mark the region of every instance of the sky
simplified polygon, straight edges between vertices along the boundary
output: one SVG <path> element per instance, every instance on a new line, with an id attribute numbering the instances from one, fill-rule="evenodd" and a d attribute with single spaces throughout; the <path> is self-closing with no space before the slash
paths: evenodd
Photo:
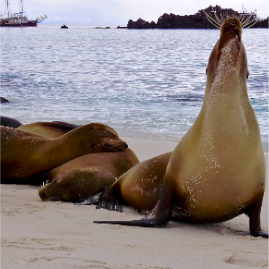
<path id="1" fill-rule="evenodd" d="M 35 19 L 37 16 L 46 14 L 49 17 L 41 24 L 54 24 L 56 25 L 64 23 L 70 25 L 115 25 L 126 26 L 129 19 L 136 20 L 139 18 L 149 21 L 153 21 L 157 22 L 158 18 L 164 13 L 172 13 L 178 15 L 190 15 L 195 14 L 198 10 L 206 8 L 211 5 L 213 6 L 218 5 L 224 8 L 231 8 L 237 11 L 242 11 L 242 3 L 248 12 L 257 10 L 258 18 L 263 19 L 269 17 L 269 7 L 268 0 L 246 0 L 242 1 L 232 0 L 215 1 L 211 0 L 128 0 L 44 0 L 24 0 L 25 10 L 30 19 Z M 16 12 L 19 7 L 18 0 L 9 0 L 10 4 L 10 8 L 12 12 Z M 5 9 L 3 4 L 5 1 L 1 0 L 1 14 L 4 14 Z"/>

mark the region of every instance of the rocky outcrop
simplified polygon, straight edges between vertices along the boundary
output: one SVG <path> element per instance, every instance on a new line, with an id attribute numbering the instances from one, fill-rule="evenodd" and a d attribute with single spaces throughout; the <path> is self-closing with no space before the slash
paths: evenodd
<path id="1" fill-rule="evenodd" d="M 257 21 L 256 24 L 255 24 L 250 28 L 268 28 L 269 24 L 269 16 L 268 18 L 260 21 Z"/>
<path id="2" fill-rule="evenodd" d="M 188 29 L 213 29 L 216 27 L 210 23 L 207 18 L 205 12 L 213 17 L 215 16 L 214 14 L 220 18 L 224 15 L 228 14 L 231 15 L 233 14 L 238 16 L 240 14 L 232 9 L 223 9 L 218 5 L 214 7 L 211 6 L 204 10 L 199 10 L 196 14 L 183 16 L 172 14 L 164 13 L 161 17 L 160 16 L 156 24 L 154 21 L 150 22 L 144 20 L 140 18 L 137 21 L 129 20 L 127 26 L 128 29 L 181 29 L 179 28 Z M 262 21 L 259 21 L 252 27 L 257 28 L 268 28 L 268 18 Z"/>

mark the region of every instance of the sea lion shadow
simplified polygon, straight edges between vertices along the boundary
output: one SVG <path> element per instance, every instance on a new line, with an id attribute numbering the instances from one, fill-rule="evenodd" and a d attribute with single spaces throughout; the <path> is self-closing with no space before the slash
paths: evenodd
<path id="1" fill-rule="evenodd" d="M 243 230 L 237 227 L 236 223 L 232 223 L 229 221 L 217 223 L 194 223 L 171 220 L 167 225 L 166 227 L 170 229 L 178 229 L 181 231 L 187 230 L 185 229 L 191 230 L 192 233 L 204 234 L 205 233 L 224 235 L 237 236 L 244 238 L 247 236 L 249 236 L 249 232 L 247 227 Z"/>

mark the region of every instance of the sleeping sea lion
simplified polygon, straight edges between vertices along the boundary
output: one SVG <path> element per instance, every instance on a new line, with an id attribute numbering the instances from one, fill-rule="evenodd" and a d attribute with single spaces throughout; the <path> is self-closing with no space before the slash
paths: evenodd
<path id="1" fill-rule="evenodd" d="M 29 177 L 39 173 L 47 171 L 68 161 L 85 154 L 96 152 L 106 152 L 110 151 L 115 152 L 124 150 L 128 147 L 126 143 L 119 138 L 117 133 L 111 128 L 105 125 L 97 123 L 92 123 L 72 130 L 64 135 L 54 140 L 20 130 L 9 127 L 5 127 L 1 126 L 1 183 L 18 183 L 18 179 Z"/>
<path id="2" fill-rule="evenodd" d="M 18 127 L 18 129 L 32 133 L 53 139 L 57 138 L 74 129 L 81 126 L 82 125 L 76 125 L 64 122 L 58 121 L 53 121 L 51 122 L 39 122 L 27 124 L 22 125 Z"/>
<path id="3" fill-rule="evenodd" d="M 104 208 L 121 212 L 120 200 L 121 201 L 139 211 L 143 211 L 143 212 L 152 210 L 158 201 L 161 193 L 161 187 L 169 160 L 171 156 L 172 152 L 169 152 L 149 159 L 137 164 L 125 173 L 102 193 L 100 198 L 98 197 L 95 199 L 90 198 L 89 201 L 83 201 L 83 204 L 88 204 L 97 203 L 97 208 Z"/>
<path id="4" fill-rule="evenodd" d="M 116 179 L 135 165 L 139 163 L 139 161 L 134 152 L 130 149 L 119 152 L 112 152 L 92 153 L 81 156 L 57 167 L 46 173 L 35 178 L 36 182 L 39 181 L 38 183 L 45 181 L 51 182 L 39 188 L 39 196 L 44 201 L 53 201 L 58 200 L 68 202 L 75 202 L 86 199 L 86 198 L 102 191 L 113 183 Z"/>
<path id="5" fill-rule="evenodd" d="M 261 230 L 260 223 L 260 214 L 265 188 L 265 175 L 266 171 L 265 160 L 259 127 L 255 114 L 248 97 L 246 80 L 248 76 L 247 57 L 241 38 L 242 32 L 241 22 L 235 17 L 229 17 L 222 23 L 220 38 L 216 44 L 210 56 L 207 68 L 207 80 L 204 101 L 200 112 L 193 125 L 179 143 L 173 152 L 168 164 L 163 181 L 159 186 L 161 190 L 159 199 L 152 212 L 141 220 L 125 221 L 98 222 L 127 225 L 151 227 L 165 226 L 171 218 L 183 221 L 198 223 L 205 222 L 209 223 L 226 221 L 244 213 L 249 216 L 250 235 L 268 237 L 268 233 Z M 143 180 L 155 180 L 150 177 Z"/>

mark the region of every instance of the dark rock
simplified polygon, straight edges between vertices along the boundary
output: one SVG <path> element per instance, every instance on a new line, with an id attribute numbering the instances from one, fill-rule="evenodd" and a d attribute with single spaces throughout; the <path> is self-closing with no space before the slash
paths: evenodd
<path id="1" fill-rule="evenodd" d="M 269 24 L 269 16 L 268 18 L 260 21 L 257 21 L 256 24 L 253 25 L 252 28 L 268 28 Z"/>
<path id="2" fill-rule="evenodd" d="M 214 7 L 210 6 L 203 10 L 199 10 L 196 14 L 192 15 L 187 15 L 183 16 L 171 14 L 164 13 L 158 20 L 156 24 L 154 21 L 150 22 L 150 23 L 140 18 L 137 21 L 129 20 L 127 26 L 128 29 L 153 29 L 157 28 L 162 29 L 177 29 L 181 28 L 188 29 L 215 29 L 216 27 L 209 22 L 205 13 L 211 15 L 214 19 L 215 15 L 219 18 L 223 16 L 230 15 L 234 15 L 239 16 L 239 13 L 231 9 L 223 9 L 217 5 Z M 268 19 L 263 21 L 259 21 L 252 27 L 257 28 L 268 28 Z"/>
<path id="3" fill-rule="evenodd" d="M 9 102 L 6 98 L 2 97 L 0 97 L 1 102 L 0 100 L 0 102 L 3 103 L 9 103 Z"/>

